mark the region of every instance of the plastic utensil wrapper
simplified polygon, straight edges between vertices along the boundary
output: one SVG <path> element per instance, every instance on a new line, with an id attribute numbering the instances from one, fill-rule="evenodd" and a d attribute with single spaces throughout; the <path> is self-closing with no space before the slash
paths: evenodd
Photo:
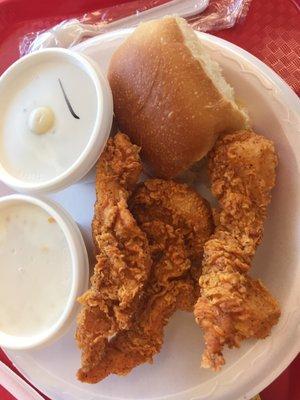
<path id="1" fill-rule="evenodd" d="M 60 47 L 69 48 L 87 39 L 103 33 L 123 28 L 135 27 L 141 22 L 156 18 L 160 18 L 169 14 L 176 14 L 187 19 L 195 30 L 204 31 L 219 30 L 229 28 L 243 20 L 247 13 L 252 0 L 174 0 L 170 1 L 162 0 L 136 0 L 130 2 L 124 3 L 107 8 L 99 9 L 93 12 L 84 14 L 74 18 L 65 20 L 47 30 L 28 33 L 25 37 L 21 39 L 19 48 L 21 56 L 44 48 L 53 47 Z"/>

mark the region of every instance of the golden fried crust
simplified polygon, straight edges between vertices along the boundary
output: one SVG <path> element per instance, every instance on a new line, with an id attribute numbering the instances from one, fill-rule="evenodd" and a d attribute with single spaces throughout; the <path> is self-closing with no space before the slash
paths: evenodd
<path id="1" fill-rule="evenodd" d="M 188 258 L 191 264 L 189 272 L 189 278 L 195 282 L 195 298 L 190 305 L 192 309 L 196 299 L 199 297 L 199 289 L 198 280 L 201 274 L 201 267 L 203 252 L 203 247 L 207 239 L 212 233 L 214 226 L 211 213 L 211 209 L 207 201 L 200 196 L 196 191 L 185 184 L 169 180 L 169 181 L 158 179 L 150 179 L 139 185 L 133 196 L 131 203 L 133 204 L 133 212 L 139 224 L 143 224 L 147 222 L 160 221 L 164 224 L 168 224 L 176 229 L 176 235 L 183 238 Z M 154 233 L 154 242 L 161 241 L 159 230 Z M 148 238 L 150 243 L 154 243 L 152 237 L 148 231 Z"/>
<path id="2" fill-rule="evenodd" d="M 102 224 L 112 224 L 116 211 L 115 207 L 119 201 L 125 202 L 125 209 L 128 198 L 135 187 L 142 172 L 142 165 L 139 154 L 140 148 L 132 144 L 126 135 L 119 133 L 113 139 L 109 139 L 105 150 L 102 154 L 97 164 L 96 181 L 96 198 L 94 218 L 92 224 L 92 231 L 96 247 L 97 245 L 96 236 L 102 232 Z M 130 220 L 133 217 L 129 216 Z"/>
<path id="3" fill-rule="evenodd" d="M 182 280 L 170 282 L 168 289 L 152 296 L 147 302 L 143 311 L 139 316 L 138 321 L 132 329 L 120 332 L 110 341 L 102 358 L 101 362 L 92 369 L 86 377 L 81 369 L 78 376 L 80 380 L 90 383 L 96 383 L 105 378 L 111 374 L 126 375 L 134 368 L 142 363 L 148 362 L 152 362 L 153 356 L 160 351 L 163 341 L 163 330 L 169 319 L 178 306 L 184 304 L 185 299 L 188 297 L 192 289 L 189 282 Z"/>
<path id="4" fill-rule="evenodd" d="M 196 304 L 194 312 L 196 320 L 204 332 L 205 344 L 205 350 L 202 359 L 202 366 L 218 370 L 225 362 L 222 353 L 223 345 L 234 346 L 239 346 L 241 340 L 252 337 L 263 338 L 268 336 L 273 325 L 277 323 L 280 314 L 280 310 L 277 302 L 260 282 L 249 277 L 247 273 L 256 249 L 262 239 L 264 222 L 266 217 L 266 210 L 271 198 L 271 190 L 275 183 L 275 171 L 277 164 L 277 157 L 272 142 L 250 131 L 243 131 L 220 138 L 209 156 L 209 168 L 212 184 L 212 192 L 218 198 L 219 206 L 214 213 L 216 228 L 214 235 L 204 245 L 203 274 L 200 278 L 201 296 Z"/>
<path id="5" fill-rule="evenodd" d="M 213 225 L 211 217 L 211 210 L 207 201 L 200 196 L 196 191 L 185 184 L 157 179 L 150 179 L 139 186 L 134 195 L 134 204 L 133 211 L 136 215 L 139 223 L 155 220 L 160 220 L 176 228 L 184 237 L 187 248 L 189 258 L 193 261 L 198 259 L 202 259 L 203 245 L 213 229 Z"/>
<path id="6" fill-rule="evenodd" d="M 123 375 L 128 373 L 135 367 L 142 363 L 151 362 L 154 356 L 160 351 L 163 341 L 164 327 L 176 309 L 191 311 L 196 301 L 195 283 L 190 273 L 192 261 L 198 260 L 196 271 L 200 269 L 203 245 L 212 233 L 213 227 L 212 218 L 209 205 L 194 191 L 190 189 L 185 185 L 170 181 L 150 180 L 141 184 L 130 200 L 132 212 L 147 237 L 153 262 L 150 278 L 144 289 L 144 297 L 137 312 L 135 322 L 130 329 L 119 332 L 110 340 L 100 361 L 86 376 L 83 371 L 79 371 L 79 379 L 91 383 L 95 383 L 111 374 Z"/>
<path id="7" fill-rule="evenodd" d="M 249 255 L 253 256 L 255 250 L 262 238 L 263 230 L 263 223 L 266 217 L 266 209 L 271 200 L 271 190 L 274 186 L 276 177 L 275 170 L 278 162 L 273 143 L 269 140 L 250 131 L 242 131 L 235 134 L 228 135 L 218 141 L 209 156 L 209 172 L 212 184 L 211 190 L 219 202 L 219 206 L 214 215 L 219 232 L 224 226 L 224 231 L 228 232 L 245 246 Z"/>
<path id="8" fill-rule="evenodd" d="M 131 144 L 129 140 L 125 135 L 118 133 L 114 139 L 110 139 L 105 150 L 99 160 L 97 167 L 95 216 L 93 222 L 93 235 L 96 246 L 96 263 L 91 281 L 91 288 L 78 299 L 83 306 L 78 318 L 76 337 L 78 345 L 82 351 L 81 369 L 78 374 L 83 380 L 88 380 L 89 372 L 94 366 L 98 364 L 107 345 L 108 337 L 123 329 L 129 328 L 139 303 L 144 285 L 149 276 L 152 261 L 146 236 L 138 226 L 127 206 L 127 201 L 138 180 L 142 168 L 139 156 L 139 148 Z"/>

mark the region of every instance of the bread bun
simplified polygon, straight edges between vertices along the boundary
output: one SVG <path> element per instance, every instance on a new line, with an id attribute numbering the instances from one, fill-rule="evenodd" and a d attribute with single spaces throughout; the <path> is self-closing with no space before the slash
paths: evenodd
<path id="1" fill-rule="evenodd" d="M 161 20 L 155 20 L 141 24 L 133 33 L 117 50 L 112 57 L 109 70 L 109 78 L 114 100 L 114 110 L 120 129 L 142 148 L 142 155 L 157 176 L 167 178 L 174 177 L 205 156 L 213 146 L 220 132 L 242 129 L 247 125 L 248 117 L 235 103 L 233 90 L 226 82 L 221 74 L 218 64 L 210 59 L 197 36 L 183 18 L 166 17 Z"/>

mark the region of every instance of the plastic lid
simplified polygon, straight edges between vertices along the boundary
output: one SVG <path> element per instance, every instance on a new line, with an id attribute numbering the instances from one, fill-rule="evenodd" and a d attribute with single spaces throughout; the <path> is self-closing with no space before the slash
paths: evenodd
<path id="1" fill-rule="evenodd" d="M 31 54 L 17 61 L 0 77 L 0 112 L 2 117 L 0 123 L 0 179 L 8 185 L 19 191 L 34 193 L 51 192 L 70 185 L 84 176 L 94 165 L 104 147 L 110 132 L 113 113 L 112 95 L 107 81 L 92 61 L 77 53 L 63 49 L 49 49 Z"/>

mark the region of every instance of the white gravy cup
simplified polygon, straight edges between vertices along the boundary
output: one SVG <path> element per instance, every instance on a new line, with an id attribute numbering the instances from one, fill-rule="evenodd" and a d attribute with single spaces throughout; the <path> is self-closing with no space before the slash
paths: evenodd
<path id="1" fill-rule="evenodd" d="M 0 280 L 1 291 L 0 298 L 0 346 L 7 349 L 22 350 L 35 348 L 49 344 L 63 335 L 73 322 L 79 306 L 76 300 L 88 287 L 89 267 L 87 252 L 84 242 L 78 227 L 72 218 L 64 209 L 54 202 L 24 195 L 13 195 L 0 198 L 0 249 L 1 255 Z"/>
<path id="2" fill-rule="evenodd" d="M 104 148 L 111 130 L 113 115 L 113 102 L 109 83 L 94 61 L 79 53 L 64 49 L 52 48 L 30 54 L 20 59 L 10 66 L 0 78 L 0 180 L 17 191 L 32 194 L 40 194 L 58 191 L 82 179 L 93 167 Z"/>

